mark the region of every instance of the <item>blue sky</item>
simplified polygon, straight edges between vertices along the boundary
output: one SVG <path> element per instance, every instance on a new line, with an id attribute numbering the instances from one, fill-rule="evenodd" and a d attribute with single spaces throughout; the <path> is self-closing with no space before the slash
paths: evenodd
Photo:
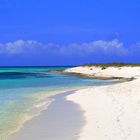
<path id="1" fill-rule="evenodd" d="M 0 0 L 0 65 L 70 65 L 77 65 L 87 63 L 112 62 L 127 62 L 140 63 L 140 20 L 139 16 L 140 10 L 140 0 L 68 0 Z"/>

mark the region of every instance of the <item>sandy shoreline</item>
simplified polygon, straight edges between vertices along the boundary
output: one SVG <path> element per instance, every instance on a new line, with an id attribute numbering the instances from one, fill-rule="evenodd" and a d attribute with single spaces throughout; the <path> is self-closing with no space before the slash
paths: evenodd
<path id="1" fill-rule="evenodd" d="M 65 97 L 68 95 L 72 94 L 75 92 L 73 91 L 69 92 L 65 92 L 61 94 L 55 95 L 54 97 L 50 97 L 55 101 L 51 103 L 51 104 L 46 110 L 42 111 L 40 115 L 35 117 L 31 120 L 25 123 L 23 127 L 16 133 L 12 135 L 10 140 L 40 140 L 47 140 L 45 139 L 54 140 L 77 140 L 79 136 L 78 134 L 80 133 L 81 129 L 85 122 L 84 121 L 83 111 L 80 109 L 79 105 L 76 104 L 70 101 L 66 101 Z"/>
<path id="2" fill-rule="evenodd" d="M 82 73 L 83 72 L 90 75 L 90 74 L 94 73 L 95 75 L 108 76 L 113 76 L 113 75 L 130 78 L 132 77 L 136 78 L 135 80 L 127 82 L 120 83 L 113 85 L 97 87 L 89 88 L 77 91 L 76 93 L 71 95 L 67 96 L 67 100 L 72 101 L 80 105 L 81 107 L 85 112 L 86 123 L 82 130 L 82 131 L 79 136 L 79 140 L 89 140 L 93 139 L 98 140 L 139 140 L 140 138 L 140 116 L 140 80 L 140 67 L 136 67 L 132 68 L 131 67 L 117 68 L 109 68 L 105 70 L 102 70 L 98 68 L 96 69 L 87 67 L 81 67 L 77 68 L 73 68 L 66 71 Z"/>
<path id="3" fill-rule="evenodd" d="M 74 92 L 74 94 L 69 94 L 65 96 L 65 103 L 69 102 L 76 105 L 76 106 L 66 108 L 70 111 L 75 110 L 77 105 L 80 107 L 83 113 L 82 114 L 84 119 L 78 119 L 80 120 L 84 120 L 84 124 L 78 126 L 76 130 L 76 137 L 71 137 L 71 136 L 75 136 L 75 132 L 72 132 L 72 134 L 68 133 L 64 140 L 93 140 L 91 139 L 100 140 L 139 140 L 140 136 L 140 116 L 140 86 L 139 88 L 140 82 L 140 67 L 110 67 L 104 70 L 99 67 L 83 67 L 79 67 L 71 68 L 66 70 L 67 73 L 73 73 L 78 74 L 80 73 L 89 76 L 96 76 L 105 77 L 109 79 L 113 77 L 122 77 L 126 79 L 131 79 L 131 81 L 124 82 L 118 83 L 112 85 L 108 85 L 91 87 L 85 89 L 81 89 Z M 35 119 L 25 126 L 22 130 L 18 132 L 12 140 L 23 140 L 27 139 L 26 134 L 28 133 L 30 137 L 30 140 L 34 139 L 34 140 L 38 139 L 45 140 L 45 136 L 47 128 L 47 123 L 54 121 L 52 120 L 47 122 L 46 119 L 47 114 L 44 114 L 45 119 L 40 118 L 39 121 Z M 59 101 L 62 103 L 60 107 L 63 110 L 58 110 L 57 114 L 65 112 L 64 109 L 62 100 Z M 52 131 L 47 131 L 52 133 L 51 134 L 50 140 L 58 140 L 58 136 L 54 137 Z M 67 120 L 64 125 L 69 125 L 71 121 Z M 52 129 L 59 129 L 54 124 Z M 73 131 L 75 129 L 71 126 L 69 130 Z M 79 113 L 72 118 L 75 119 Z M 41 126 L 40 130 L 37 126 Z M 63 138 L 59 136 L 60 140 Z M 68 134 L 70 137 L 67 139 Z M 43 126 L 43 131 L 41 130 Z M 74 115 L 71 114 L 70 116 Z M 62 121 L 62 119 L 59 120 Z"/>

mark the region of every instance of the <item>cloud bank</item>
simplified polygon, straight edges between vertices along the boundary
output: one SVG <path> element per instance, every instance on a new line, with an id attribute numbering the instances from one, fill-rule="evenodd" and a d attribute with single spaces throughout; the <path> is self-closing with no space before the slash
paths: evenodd
<path id="1" fill-rule="evenodd" d="M 52 43 L 45 44 L 37 41 L 31 40 L 18 40 L 13 42 L 1 43 L 0 46 L 0 59 L 4 59 L 3 64 L 5 64 L 4 62 L 12 61 L 16 63 L 16 62 L 20 63 L 22 62 L 26 64 L 26 63 L 30 62 L 29 66 L 30 65 L 34 62 L 35 66 L 37 62 L 39 64 L 41 63 L 45 65 L 52 65 L 57 63 L 59 65 L 64 65 L 68 63 L 71 64 L 93 63 L 98 62 L 116 62 L 114 61 L 124 62 L 122 61 L 129 62 L 133 61 L 135 62 L 140 60 L 140 43 L 136 43 L 132 45 L 126 47 L 123 42 L 122 42 L 117 39 L 106 41 L 108 40 L 100 40 L 82 43 L 73 43 L 65 45 L 56 44 Z M 2 61 L 0 64 L 1 65 Z"/>
<path id="2" fill-rule="evenodd" d="M 18 40 L 13 42 L 9 42 L 4 44 L 0 44 L 0 54 L 12 54 L 10 55 L 22 54 L 43 53 L 47 54 L 49 53 L 53 54 L 68 55 L 82 55 L 98 53 L 106 54 L 106 55 L 110 54 L 114 54 L 123 55 L 127 53 L 129 51 L 124 47 L 123 43 L 116 39 L 109 41 L 101 40 L 90 42 L 78 44 L 76 43 L 66 45 L 52 44 L 54 43 L 43 44 L 43 43 L 32 40 L 26 40 L 28 41 L 22 40 Z M 138 44 L 139 45 L 140 47 L 140 44 Z"/>

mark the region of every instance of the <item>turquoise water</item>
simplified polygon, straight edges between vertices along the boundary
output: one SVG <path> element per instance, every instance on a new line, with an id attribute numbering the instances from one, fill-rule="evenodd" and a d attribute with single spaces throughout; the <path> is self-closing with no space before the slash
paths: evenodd
<path id="1" fill-rule="evenodd" d="M 27 119 L 33 114 L 37 113 L 36 111 L 41 109 L 44 105 L 45 107 L 49 101 L 47 103 L 46 97 L 47 97 L 56 93 L 62 92 L 66 90 L 72 90 L 88 86 L 94 86 L 98 85 L 109 84 L 113 82 L 111 81 L 97 80 L 77 77 L 60 74 L 52 73 L 47 72 L 48 70 L 65 69 L 69 67 L 25 67 L 17 68 L 19 67 L 14 67 L 12 68 L 0 68 L 0 140 L 6 140 L 9 134 L 10 134 L 14 131 Z"/>

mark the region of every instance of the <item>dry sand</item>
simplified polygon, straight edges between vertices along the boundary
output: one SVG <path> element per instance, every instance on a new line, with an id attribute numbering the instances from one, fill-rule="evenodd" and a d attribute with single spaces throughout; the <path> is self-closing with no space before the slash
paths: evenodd
<path id="1" fill-rule="evenodd" d="M 130 78 L 132 77 L 137 78 L 132 81 L 120 83 L 113 85 L 112 85 L 82 89 L 77 91 L 73 94 L 67 96 L 67 100 L 75 103 L 80 105 L 83 111 L 84 110 L 85 111 L 84 115 L 86 120 L 85 119 L 86 122 L 80 134 L 79 135 L 79 139 L 77 140 L 139 140 L 140 138 L 140 67 L 110 67 L 103 70 L 99 67 L 84 67 L 80 66 L 82 67 L 77 67 L 69 69 L 66 70 L 66 72 L 80 73 L 90 75 L 100 76 L 107 77 L 115 77 L 113 76 L 120 77 Z"/>

